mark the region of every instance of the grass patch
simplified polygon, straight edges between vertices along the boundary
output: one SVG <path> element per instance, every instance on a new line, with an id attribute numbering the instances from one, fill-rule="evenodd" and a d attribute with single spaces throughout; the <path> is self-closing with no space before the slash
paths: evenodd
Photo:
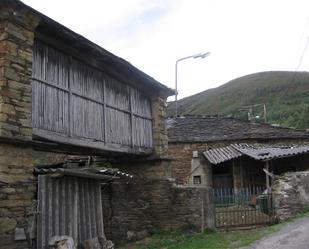
<path id="1" fill-rule="evenodd" d="M 172 232 L 163 232 L 157 231 L 151 236 L 141 241 L 131 244 L 125 246 L 118 249 L 234 249 L 250 245 L 255 241 L 260 239 L 266 235 L 273 233 L 279 230 L 286 224 L 293 221 L 297 218 L 301 218 L 309 215 L 309 211 L 295 216 L 294 218 L 279 224 L 274 225 L 265 227 L 262 227 L 250 230 L 243 230 L 224 232 L 226 231 L 206 231 L 205 233 L 201 234 L 196 233 L 192 234 L 186 234 L 180 231 Z"/>

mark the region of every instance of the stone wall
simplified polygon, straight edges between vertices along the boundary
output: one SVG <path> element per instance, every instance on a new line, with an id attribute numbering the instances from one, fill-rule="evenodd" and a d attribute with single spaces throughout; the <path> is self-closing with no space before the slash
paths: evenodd
<path id="1" fill-rule="evenodd" d="M 27 221 L 31 220 L 33 215 L 31 211 L 32 204 L 34 204 L 33 200 L 35 199 L 36 187 L 36 181 L 33 175 L 33 169 L 32 150 L 33 149 L 9 145 L 1 144 L 0 147 L 0 244 L 1 249 L 27 248 L 27 242 L 23 236 L 23 230 L 27 225 Z M 19 235 L 21 231 L 22 236 L 16 239 L 22 239 L 19 241 L 15 241 L 15 233 Z"/>
<path id="2" fill-rule="evenodd" d="M 32 49 L 34 38 L 34 30 L 39 21 L 32 15 L 26 11 L 18 8 L 9 7 L 6 9 L 1 9 L 0 22 L 0 97 L 0 136 L 2 137 L 26 140 L 32 140 L 31 115 L 31 87 L 32 65 Z"/>
<path id="3" fill-rule="evenodd" d="M 212 207 L 209 203 L 210 201 L 207 189 L 188 188 L 178 187 L 168 180 L 134 180 L 134 182 L 122 183 L 114 183 L 109 186 L 103 187 L 103 211 L 105 231 L 107 238 L 112 240 L 119 244 L 144 238 L 156 229 L 165 230 L 184 229 L 193 227 L 199 232 L 203 223 L 202 218 L 204 214 L 204 225 L 213 228 L 214 224 L 214 216 Z"/>
<path id="4" fill-rule="evenodd" d="M 26 226 L 29 220 L 33 220 L 31 211 L 36 191 L 36 181 L 33 175 L 33 151 L 31 147 L 25 143 L 22 145 L 18 145 L 18 141 L 32 141 L 31 114 L 31 85 L 32 63 L 32 48 L 34 37 L 34 30 L 39 21 L 33 15 L 26 11 L 19 8 L 17 3 L 15 7 L 2 5 L 0 16 L 0 140 L 14 142 L 15 145 L 3 143 L 0 144 L 0 240 L 1 248 L 27 248 L 27 243 L 23 230 Z"/>
<path id="5" fill-rule="evenodd" d="M 304 171 L 300 172 L 292 172 L 286 173 L 280 176 L 276 176 L 273 184 L 272 189 L 274 196 L 274 204 L 277 211 L 278 216 L 280 220 L 284 220 L 301 211 L 305 209 L 308 209 L 309 205 L 309 171 Z"/>
<path id="6" fill-rule="evenodd" d="M 177 183 L 182 184 L 188 184 L 189 182 L 189 177 L 191 170 L 192 151 L 199 151 L 206 150 L 206 146 L 205 144 L 201 144 L 195 143 L 197 144 L 169 144 L 168 151 L 168 155 L 171 160 L 171 176 L 176 179 Z"/>

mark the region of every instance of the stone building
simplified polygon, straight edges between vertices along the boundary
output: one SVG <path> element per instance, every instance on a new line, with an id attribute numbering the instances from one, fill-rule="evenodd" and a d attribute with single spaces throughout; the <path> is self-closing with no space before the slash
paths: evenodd
<path id="1" fill-rule="evenodd" d="M 169 142 L 168 153 L 171 160 L 171 174 L 178 184 L 197 187 L 205 187 L 237 189 L 259 186 L 266 188 L 268 176 L 265 175 L 264 169 L 272 174 L 281 174 L 288 171 L 295 171 L 308 169 L 309 149 L 308 145 L 309 139 L 309 133 L 302 131 L 279 127 L 274 127 L 268 124 L 247 122 L 231 118 L 217 117 L 188 116 L 167 120 Z M 271 185 L 271 179 L 269 179 L 269 185 Z"/>
<path id="2" fill-rule="evenodd" d="M 0 5 L 0 198 L 0 248 L 28 248 L 36 239 L 38 248 L 47 248 L 50 238 L 55 235 L 71 235 L 79 246 L 83 240 L 94 237 L 104 236 L 101 196 L 101 183 L 105 184 L 120 178 L 105 168 L 90 168 L 92 156 L 100 156 L 102 164 L 116 166 L 125 174 L 137 173 L 146 178 L 155 172 L 157 179 L 165 179 L 167 168 L 167 137 L 165 121 L 166 98 L 174 92 L 132 65 L 28 6 L 17 0 L 1 0 Z"/>

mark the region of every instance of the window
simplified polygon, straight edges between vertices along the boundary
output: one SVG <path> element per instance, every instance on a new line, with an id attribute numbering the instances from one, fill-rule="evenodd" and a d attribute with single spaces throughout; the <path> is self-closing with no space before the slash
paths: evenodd
<path id="1" fill-rule="evenodd" d="M 193 176 L 193 184 L 198 185 L 202 184 L 201 183 L 201 176 L 199 175 L 195 176 Z"/>

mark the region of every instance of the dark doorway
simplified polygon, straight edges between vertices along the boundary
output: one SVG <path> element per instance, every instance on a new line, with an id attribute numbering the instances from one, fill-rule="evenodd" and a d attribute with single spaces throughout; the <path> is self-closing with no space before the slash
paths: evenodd
<path id="1" fill-rule="evenodd" d="M 213 167 L 213 188 L 217 189 L 220 188 L 233 188 L 233 180 L 232 167 L 232 163 L 230 162 L 226 162 L 221 164 L 220 164 Z"/>

